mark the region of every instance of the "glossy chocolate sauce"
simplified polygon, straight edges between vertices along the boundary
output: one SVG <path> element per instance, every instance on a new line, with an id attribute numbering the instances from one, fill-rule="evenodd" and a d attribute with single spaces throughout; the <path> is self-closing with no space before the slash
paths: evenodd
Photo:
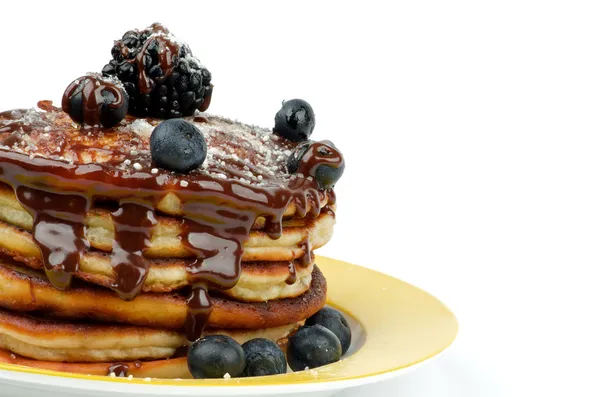
<path id="1" fill-rule="evenodd" d="M 151 46 L 158 46 L 158 62 L 163 72 L 163 78 L 169 77 L 175 67 L 180 48 L 178 44 L 177 44 L 166 36 L 161 35 L 146 41 L 146 42 L 134 60 L 134 62 L 138 70 L 138 85 L 142 94 L 148 94 L 154 89 L 154 83 L 147 73 L 146 63 L 145 61 L 148 49 Z"/>
<path id="2" fill-rule="evenodd" d="M 169 35 L 169 29 L 158 23 L 154 23 L 149 28 L 143 31 L 153 36 L 147 39 L 137 55 L 132 59 L 128 59 L 130 49 L 121 41 L 114 42 L 125 61 L 134 65 L 138 72 L 138 86 L 142 94 L 149 94 L 153 89 L 155 84 L 148 74 L 147 57 L 153 57 L 148 50 L 151 48 L 157 59 L 163 74 L 159 79 L 164 79 L 171 75 L 175 66 L 177 63 L 180 50 L 180 45 L 174 41 L 172 36 Z"/>
<path id="3" fill-rule="evenodd" d="M 330 140 L 323 140 L 311 144 L 305 154 L 299 160 L 297 173 L 298 172 L 306 176 L 315 175 L 317 168 L 321 165 L 328 165 L 334 168 L 338 168 L 344 164 L 344 160 L 341 153 Z"/>
<path id="4" fill-rule="evenodd" d="M 291 285 L 295 284 L 297 280 L 297 275 L 296 268 L 293 260 L 289 262 L 288 267 L 289 274 L 286 280 L 286 284 Z"/>
<path id="5" fill-rule="evenodd" d="M 125 100 L 123 92 L 116 84 L 108 80 L 90 74 L 74 81 L 68 86 L 63 95 L 62 100 L 62 109 L 80 122 L 90 125 L 100 125 L 101 121 L 102 107 L 106 104 L 108 107 L 116 109 L 122 107 Z M 81 119 L 72 113 L 71 104 L 71 98 L 78 95 L 82 95 L 81 102 L 83 105 Z M 106 101 L 107 97 L 111 100 L 107 103 Z"/>
<path id="6" fill-rule="evenodd" d="M 150 244 L 152 226 L 157 224 L 153 209 L 141 204 L 133 202 L 121 201 L 120 208 L 111 214 L 115 230 L 115 237 L 112 248 L 111 264 L 117 280 L 112 287 L 124 300 L 132 300 L 140 293 L 148 273 L 149 263 L 142 253 Z"/>
<path id="7" fill-rule="evenodd" d="M 79 263 L 84 253 L 89 247 L 89 243 L 84 237 L 84 217 L 91 207 L 91 201 L 83 194 L 67 194 L 53 193 L 21 185 L 14 186 L 17 199 L 26 210 L 33 216 L 34 228 L 32 232 L 33 238 L 40 250 L 48 278 L 55 287 L 61 290 L 68 288 L 71 282 L 72 274 L 79 270 Z"/>
<path id="8" fill-rule="evenodd" d="M 188 299 L 188 314 L 185 326 L 187 338 L 192 341 L 200 337 L 212 310 L 209 291 L 213 289 L 228 289 L 234 287 L 240 276 L 243 247 L 257 218 L 265 216 L 267 233 L 274 239 L 281 235 L 283 214 L 290 204 L 296 204 L 296 216 L 303 217 L 310 211 L 310 216 L 317 216 L 320 212 L 321 202 L 324 192 L 319 190 L 317 182 L 306 174 L 283 181 L 273 179 L 272 183 L 246 184 L 231 177 L 218 179 L 207 172 L 184 176 L 160 169 L 151 172 L 151 162 L 139 160 L 146 166 L 140 169 L 122 169 L 111 163 L 97 164 L 79 164 L 39 157 L 0 148 L 0 181 L 12 186 L 20 203 L 33 217 L 33 236 L 40 250 L 48 277 L 54 286 L 61 289 L 68 288 L 72 275 L 78 273 L 80 257 L 89 247 L 85 234 L 84 216 L 98 201 L 118 203 L 118 209 L 111 214 L 115 229 L 115 236 L 111 259 L 116 281 L 112 287 L 123 299 L 130 300 L 141 292 L 148 270 L 148 263 L 143 254 L 152 236 L 152 228 L 156 223 L 154 208 L 169 193 L 176 194 L 182 204 L 182 241 L 188 251 L 197 257 L 187 265 L 187 269 L 192 291 Z M 309 172 L 319 163 L 333 164 L 332 159 L 315 150 L 311 155 L 302 159 L 302 172 Z M 300 245 L 304 253 L 299 264 L 306 266 L 310 264 L 312 251 L 307 237 Z M 0 122 L 0 128 L 10 127 L 10 131 L 24 129 L 27 124 Z M 289 283 L 295 281 L 296 270 L 291 263 Z M 226 164 L 225 168 L 229 175 L 234 175 L 237 170 Z M 330 202 L 336 197 L 329 191 Z M 184 177 L 186 184 L 180 183 Z"/>

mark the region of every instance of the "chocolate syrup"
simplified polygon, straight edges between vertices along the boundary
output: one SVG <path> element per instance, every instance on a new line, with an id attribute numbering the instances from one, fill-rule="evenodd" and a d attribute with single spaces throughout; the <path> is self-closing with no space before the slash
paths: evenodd
<path id="1" fill-rule="evenodd" d="M 266 217 L 265 220 L 264 230 L 271 239 L 278 239 L 281 237 L 283 228 L 282 225 L 282 220 L 280 219 L 274 219 L 271 217 Z"/>
<path id="2" fill-rule="evenodd" d="M 157 50 L 158 62 L 163 73 L 163 78 L 168 77 L 172 73 L 176 63 L 180 48 L 179 45 L 165 35 L 159 35 L 146 41 L 144 45 L 134 60 L 136 66 L 138 70 L 138 86 L 142 94 L 148 94 L 154 89 L 154 83 L 147 73 L 147 67 L 145 59 L 148 54 L 149 47 L 154 46 L 158 46 Z"/>
<path id="3" fill-rule="evenodd" d="M 310 241 L 310 238 L 307 236 L 302 239 L 298 245 L 298 247 L 302 249 L 303 250 L 303 254 L 302 255 L 298 260 L 300 264 L 300 265 L 305 267 L 310 265 L 312 257 L 311 256 L 312 249 Z"/>
<path id="4" fill-rule="evenodd" d="M 97 125 L 101 124 L 101 118 L 102 108 L 105 104 L 111 108 L 117 109 L 123 106 L 125 100 L 123 92 L 115 83 L 90 74 L 74 81 L 68 86 L 63 95 L 62 100 L 62 108 L 65 112 L 70 114 L 76 121 L 91 125 Z M 83 114 L 79 115 L 72 114 L 71 103 L 71 97 L 81 94 L 82 110 Z M 111 96 L 111 101 L 106 103 L 106 97 Z M 78 119 L 81 115 L 81 120 Z"/>
<path id="5" fill-rule="evenodd" d="M 314 176 L 317 168 L 321 165 L 328 165 L 334 168 L 338 168 L 344 164 L 344 159 L 341 153 L 330 140 L 324 140 L 323 141 L 315 142 L 311 144 L 305 154 L 301 158 L 298 164 L 298 172 L 306 176 Z"/>
<path id="6" fill-rule="evenodd" d="M 116 377 L 128 377 L 129 371 L 129 367 L 127 364 L 121 363 L 116 363 L 109 366 L 107 371 L 107 375 L 114 373 Z"/>
<path id="7" fill-rule="evenodd" d="M 85 234 L 84 217 L 97 201 L 118 203 L 120 208 L 112 213 L 115 235 L 111 260 L 116 278 L 113 288 L 123 299 L 133 299 L 142 289 L 149 265 L 142 254 L 148 245 L 155 220 L 153 210 L 168 193 L 175 193 L 182 204 L 182 241 L 188 251 L 197 257 L 187 265 L 187 269 L 192 291 L 188 300 L 188 314 L 185 327 L 188 340 L 199 338 L 212 310 L 209 291 L 213 289 L 228 289 L 234 287 L 240 276 L 243 247 L 257 218 L 265 216 L 267 232 L 275 239 L 280 235 L 282 219 L 286 209 L 292 203 L 296 204 L 298 217 L 306 216 L 310 207 L 311 216 L 318 216 L 324 193 L 318 189 L 317 182 L 309 178 L 291 178 L 283 184 L 278 180 L 258 185 L 244 184 L 232 178 L 222 179 L 196 172 L 188 178 L 160 169 L 152 173 L 149 168 L 133 171 L 119 169 L 110 163 L 98 164 L 71 164 L 61 161 L 28 155 L 0 148 L 0 181 L 12 186 L 20 203 L 33 217 L 33 236 L 40 249 L 48 278 L 58 288 L 67 288 L 73 274 L 78 272 L 81 256 L 89 247 Z M 305 253 L 299 263 L 309 266 L 311 258 L 310 242 L 306 239 L 299 244 Z M 311 170 L 322 159 L 316 156 L 303 158 L 303 170 Z M 26 125 L 14 122 L 10 127 L 16 130 Z M 226 172 L 232 175 L 237 169 L 225 165 Z M 179 182 L 183 178 L 188 182 L 184 188 Z"/>
<path id="8" fill-rule="evenodd" d="M 111 214 L 115 230 L 115 237 L 113 241 L 111 263 L 117 280 L 112 287 L 124 300 L 133 300 L 140 292 L 148 273 L 149 262 L 143 255 L 143 251 L 150 245 L 151 229 L 157 222 L 155 218 L 153 209 L 133 202 L 126 202 L 122 201 L 119 209 Z"/>
<path id="9" fill-rule="evenodd" d="M 297 275 L 296 268 L 293 260 L 288 265 L 288 269 L 289 273 L 288 277 L 286 280 L 286 284 L 291 285 L 295 284 L 297 280 Z"/>
<path id="10" fill-rule="evenodd" d="M 81 194 L 61 194 L 35 189 L 22 185 L 15 188 L 16 197 L 24 208 L 33 216 L 34 228 L 32 232 L 33 238 L 40 250 L 47 275 L 53 285 L 60 290 L 65 290 L 71 283 L 72 274 L 79 270 L 79 263 L 84 253 L 89 247 L 89 243 L 84 237 L 84 217 L 91 207 L 90 199 Z"/>

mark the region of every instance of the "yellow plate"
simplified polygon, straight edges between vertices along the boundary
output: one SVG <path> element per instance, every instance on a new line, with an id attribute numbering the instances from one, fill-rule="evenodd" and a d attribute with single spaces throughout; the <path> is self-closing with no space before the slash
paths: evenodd
<path id="1" fill-rule="evenodd" d="M 28 379 L 25 375 L 49 375 L 44 378 L 62 378 L 61 385 L 66 378 L 78 384 L 101 383 L 106 391 L 106 385 L 113 383 L 125 385 L 129 388 L 139 385 L 145 388 L 150 385 L 179 387 L 186 386 L 217 386 L 226 387 L 294 385 L 298 387 L 308 384 L 358 380 L 385 374 L 389 374 L 431 358 L 450 346 L 458 333 L 458 324 L 454 315 L 443 303 L 424 291 L 392 277 L 366 268 L 332 259 L 318 256 L 316 262 L 325 275 L 328 283 L 328 303 L 353 317 L 354 336 L 361 340 L 355 340 L 352 354 L 336 363 L 310 371 L 304 371 L 275 376 L 224 380 L 153 380 L 149 382 L 141 379 L 132 380 L 94 376 L 74 375 L 4 364 L 0 364 L 0 389 L 7 384 L 7 371 L 23 374 L 18 379 Z M 43 382 L 36 376 L 36 383 L 45 385 L 51 389 L 54 382 Z M 358 381 L 351 384 L 369 383 Z"/>

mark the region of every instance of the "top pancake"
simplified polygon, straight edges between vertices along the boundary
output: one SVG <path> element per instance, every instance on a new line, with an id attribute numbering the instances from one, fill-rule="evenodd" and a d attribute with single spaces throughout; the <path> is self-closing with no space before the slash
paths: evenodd
<path id="1" fill-rule="evenodd" d="M 183 215 L 182 193 L 189 190 L 211 188 L 216 186 L 209 181 L 235 181 L 238 187 L 234 193 L 251 200 L 262 200 L 254 196 L 257 190 L 244 189 L 245 185 L 262 191 L 272 188 L 303 190 L 311 188 L 318 191 L 315 204 L 309 200 L 306 204 L 307 208 L 299 208 L 296 200 L 290 200 L 282 216 L 291 216 L 299 212 L 301 217 L 315 205 L 320 208 L 328 203 L 328 192 L 315 189 L 315 183 L 297 175 L 288 173 L 286 168 L 287 160 L 297 144 L 275 135 L 270 130 L 236 122 L 220 117 L 203 114 L 187 119 L 202 131 L 208 147 L 206 160 L 201 167 L 186 174 L 179 174 L 156 168 L 152 163 L 149 141 L 152 130 L 161 120 L 128 117 L 115 127 L 108 129 L 73 123 L 68 115 L 47 101 L 41 101 L 38 106 L 46 110 L 15 110 L 0 113 L 0 151 L 9 151 L 29 157 L 31 163 L 37 163 L 41 166 L 60 163 L 65 167 L 86 164 L 100 165 L 107 175 L 114 175 L 131 180 L 155 175 L 163 193 L 155 207 L 168 215 Z M 76 182 L 70 188 L 78 187 Z"/>

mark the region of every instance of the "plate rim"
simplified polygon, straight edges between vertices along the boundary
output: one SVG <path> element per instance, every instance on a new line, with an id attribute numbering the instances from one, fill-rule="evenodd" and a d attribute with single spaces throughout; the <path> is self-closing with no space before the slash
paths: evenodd
<path id="1" fill-rule="evenodd" d="M 451 347 L 456 340 L 459 330 L 459 324 L 455 314 L 441 301 L 425 290 L 377 270 L 322 256 L 317 256 L 316 260 L 326 276 L 328 272 L 342 271 L 334 268 L 342 266 L 353 271 L 366 272 L 377 278 L 401 285 L 414 292 L 426 297 L 448 316 L 451 334 L 441 347 L 427 356 L 410 363 L 381 370 L 343 377 L 318 377 L 324 367 L 313 370 L 317 377 L 304 374 L 312 371 L 303 371 L 281 375 L 257 378 L 241 378 L 209 380 L 191 380 L 153 379 L 149 381 L 139 378 L 129 379 L 66 373 L 4 363 L 0 363 L 0 381 L 5 380 L 10 381 L 10 377 L 4 375 L 17 373 L 22 377 L 32 377 L 32 382 L 42 386 L 72 387 L 81 384 L 76 390 L 107 390 L 107 385 L 114 385 L 121 391 L 133 391 L 143 394 L 155 392 L 161 387 L 169 387 L 170 391 L 179 390 L 196 390 L 200 387 L 209 388 L 210 392 L 219 394 L 226 389 L 238 392 L 260 391 L 264 392 L 268 389 L 279 390 L 293 388 L 295 392 L 307 392 L 321 390 L 339 389 L 378 382 L 409 372 L 437 358 Z M 328 292 L 328 304 L 346 311 L 359 322 L 367 334 L 368 340 L 369 327 L 364 324 L 360 316 L 355 315 L 352 308 L 330 297 Z M 73 382 L 73 386 L 59 385 L 65 381 Z M 367 346 L 366 343 L 355 355 Z M 345 362 L 343 360 L 333 365 Z"/>

